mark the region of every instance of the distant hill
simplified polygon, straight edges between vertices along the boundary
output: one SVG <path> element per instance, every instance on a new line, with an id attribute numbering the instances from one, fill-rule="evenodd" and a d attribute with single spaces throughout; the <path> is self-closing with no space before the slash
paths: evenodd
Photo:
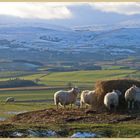
<path id="1" fill-rule="evenodd" d="M 0 59 L 9 60 L 17 60 L 32 61 L 43 64 L 49 62 L 64 61 L 76 61 L 74 62 L 87 61 L 110 60 L 125 58 L 129 56 L 139 57 L 140 49 L 139 43 L 140 45 L 140 28 L 139 24 L 134 25 L 127 22 L 119 25 L 113 25 L 109 27 L 106 26 L 96 25 L 84 27 L 78 27 L 70 29 L 61 28 L 63 27 L 58 28 L 54 28 L 50 26 L 48 27 L 22 26 L 16 27 L 12 26 L 12 27 L 7 26 L 3 27 L 0 26 Z M 101 30 L 95 30 L 93 29 L 101 28 Z"/>

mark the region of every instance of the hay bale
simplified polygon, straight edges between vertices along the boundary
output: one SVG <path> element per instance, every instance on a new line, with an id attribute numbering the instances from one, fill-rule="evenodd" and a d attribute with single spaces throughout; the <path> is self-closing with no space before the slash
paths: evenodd
<path id="1" fill-rule="evenodd" d="M 103 104 L 104 96 L 107 94 L 105 93 L 111 92 L 114 88 L 114 90 L 118 90 L 122 92 L 122 94 L 120 98 L 120 101 L 119 105 L 118 110 L 126 110 L 127 106 L 127 102 L 126 104 L 124 96 L 126 90 L 132 86 L 134 84 L 139 87 L 140 87 L 140 81 L 133 79 L 115 79 L 117 80 L 112 80 L 100 81 L 96 82 L 95 88 L 97 99 L 96 108 L 100 109 L 104 109 L 105 108 L 104 106 L 104 102 Z"/>

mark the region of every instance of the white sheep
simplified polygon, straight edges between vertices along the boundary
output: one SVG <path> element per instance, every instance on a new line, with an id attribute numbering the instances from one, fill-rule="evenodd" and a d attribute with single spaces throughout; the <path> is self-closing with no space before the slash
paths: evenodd
<path id="1" fill-rule="evenodd" d="M 81 93 L 80 100 L 80 106 L 83 107 L 85 105 L 87 107 L 86 105 L 90 105 L 92 108 L 93 106 L 94 101 L 95 103 L 95 90 L 91 91 L 87 90 L 85 90 Z"/>
<path id="2" fill-rule="evenodd" d="M 135 102 L 138 103 L 140 103 L 140 88 L 139 88 L 135 85 L 133 85 L 133 86 L 126 90 L 125 95 L 125 99 L 128 104 L 128 109 L 132 109 L 133 111 L 135 103 Z"/>
<path id="3" fill-rule="evenodd" d="M 13 102 L 15 102 L 15 98 L 13 97 L 7 97 L 6 99 L 6 103 Z"/>
<path id="4" fill-rule="evenodd" d="M 119 104 L 119 97 L 121 94 L 121 92 L 117 90 L 113 90 L 112 92 L 107 93 L 104 97 L 104 104 L 108 110 L 109 108 L 110 112 L 112 110 L 116 111 L 116 109 Z"/>
<path id="5" fill-rule="evenodd" d="M 73 105 L 76 101 L 77 96 L 80 91 L 79 88 L 75 87 L 70 90 L 68 91 L 62 91 L 64 90 L 57 91 L 54 95 L 54 102 L 57 107 L 58 110 L 58 105 L 59 103 L 62 107 L 63 105 L 65 109 L 66 105 L 67 105 L 71 104 L 71 108 L 72 108 L 72 103 Z"/>

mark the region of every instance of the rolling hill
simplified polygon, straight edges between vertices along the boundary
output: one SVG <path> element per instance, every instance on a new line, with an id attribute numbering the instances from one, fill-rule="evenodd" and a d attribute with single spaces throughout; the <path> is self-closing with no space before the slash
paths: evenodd
<path id="1" fill-rule="evenodd" d="M 99 27 L 96 25 L 87 27 L 71 28 L 73 29 L 59 27 L 59 29 L 45 25 L 47 27 L 28 26 L 17 26 L 19 27 L 13 26 L 12 27 L 6 26 L 0 26 L 0 60 L 8 61 L 15 60 L 20 60 L 33 61 L 38 62 L 44 64 L 49 62 L 66 61 L 73 61 L 77 62 L 84 61 L 88 61 L 107 60 L 127 58 L 129 56 L 133 56 L 139 59 L 140 48 L 139 43 L 140 45 L 140 39 L 139 41 L 140 36 L 139 31 L 140 33 L 140 26 L 129 25 L 129 23 L 127 28 L 127 23 L 119 25 L 113 25 L 109 27 L 99 25 Z M 97 28 L 101 28 L 101 30 L 92 30 Z"/>

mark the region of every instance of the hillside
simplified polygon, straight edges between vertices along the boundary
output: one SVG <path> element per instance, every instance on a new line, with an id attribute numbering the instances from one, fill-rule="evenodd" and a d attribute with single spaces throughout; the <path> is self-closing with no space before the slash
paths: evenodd
<path id="1" fill-rule="evenodd" d="M 134 28 L 125 28 L 111 29 L 107 31 L 106 30 L 98 31 L 86 30 L 81 30 L 69 29 L 65 30 L 48 28 L 34 27 L 28 27 L 0 27 L 0 59 L 9 60 L 19 59 L 24 60 L 30 60 L 40 62 L 55 61 L 62 60 L 63 57 L 66 60 L 71 60 L 73 57 L 73 60 L 78 61 L 81 59 L 89 60 L 103 60 L 115 58 L 123 58 L 129 55 L 137 57 L 140 51 L 139 46 L 140 42 L 139 37 L 140 27 Z"/>

